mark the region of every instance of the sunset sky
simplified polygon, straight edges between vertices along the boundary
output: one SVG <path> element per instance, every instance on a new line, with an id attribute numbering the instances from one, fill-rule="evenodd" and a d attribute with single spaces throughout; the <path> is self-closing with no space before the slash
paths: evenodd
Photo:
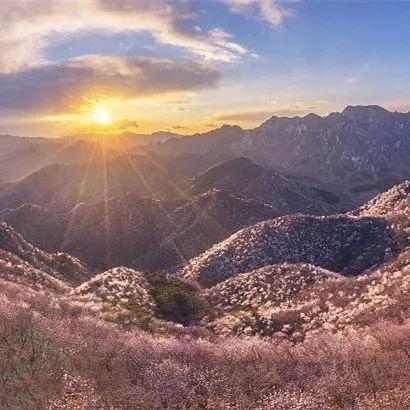
<path id="1" fill-rule="evenodd" d="M 273 115 L 304 115 L 309 112 L 324 114 L 338 110 L 349 104 L 377 104 L 402 111 L 410 111 L 410 1 L 349 1 L 199 0 L 57 0 L 3 1 L 0 8 L 0 133 L 34 136 L 59 136 L 108 127 L 116 132 L 127 130 L 140 133 L 165 130 L 186 134 L 209 130 L 225 123 L 253 127 Z"/>

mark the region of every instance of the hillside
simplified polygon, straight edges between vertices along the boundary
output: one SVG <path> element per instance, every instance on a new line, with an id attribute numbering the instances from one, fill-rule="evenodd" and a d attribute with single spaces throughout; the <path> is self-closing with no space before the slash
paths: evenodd
<path id="1" fill-rule="evenodd" d="M 67 292 L 70 288 L 69 284 L 62 279 L 62 275 L 57 271 L 52 271 L 48 268 L 47 271 L 42 270 L 25 260 L 10 252 L 0 249 L 0 280 L 17 284 L 21 284 L 27 286 L 32 290 L 51 291 L 60 294 Z"/>
<path id="2" fill-rule="evenodd" d="M 31 245 L 5 222 L 1 222 L 0 261 L 0 357 L 6 372 L 20 371 L 15 379 L 0 378 L 0 389 L 19 393 L 11 395 L 0 394 L 0 406 L 13 407 L 18 402 L 32 408 L 103 407 L 108 403 L 117 408 L 139 408 L 142 393 L 147 408 L 196 406 L 265 408 L 324 408 L 342 405 L 359 408 L 407 408 L 408 368 L 407 364 L 410 275 L 408 233 L 408 182 L 386 192 L 350 215 L 318 217 L 297 215 L 275 218 L 240 231 L 206 253 L 214 255 L 215 249 L 222 249 L 225 258 L 209 264 L 209 270 L 198 270 L 197 283 L 177 276 L 139 271 L 125 267 L 117 267 L 77 283 L 67 274 L 65 262 L 76 260 L 67 255 L 47 253 Z M 253 218 L 255 210 L 262 214 L 272 212 L 272 208 L 241 199 L 222 191 L 212 190 L 185 204 L 166 202 L 179 223 L 208 226 L 211 209 L 228 211 L 232 202 L 235 212 L 226 214 L 226 221 L 233 224 L 240 202 L 241 218 Z M 151 201 L 128 195 L 129 204 L 123 209 L 123 198 L 114 198 L 116 214 L 122 209 L 124 222 L 135 204 L 137 213 Z M 288 257 L 311 260 L 293 263 L 275 260 Z M 322 263 L 341 272 L 334 272 L 317 265 Z M 185 269 L 198 268 L 193 259 Z M 208 212 L 198 211 L 198 204 Z M 227 252 L 230 243 L 237 245 Z M 26 394 L 35 389 L 36 395 Z M 63 281 L 68 277 L 72 284 Z"/>
<path id="3" fill-rule="evenodd" d="M 191 260 L 181 273 L 186 276 L 197 280 L 207 286 L 215 284 L 232 276 L 268 265 L 286 262 L 305 262 L 347 275 L 355 275 L 371 267 L 379 265 L 409 245 L 409 182 L 407 181 L 380 195 L 359 209 L 349 214 L 318 217 L 299 215 L 286 216 L 263 222 L 242 230 L 216 245 L 198 257 Z"/>
<path id="4" fill-rule="evenodd" d="M 12 263 L 18 263 L 19 260 L 24 261 L 23 265 L 51 275 L 58 279 L 63 279 L 67 281 L 76 283 L 83 281 L 89 274 L 88 270 L 82 265 L 80 261 L 70 255 L 63 253 L 49 253 L 39 249 L 28 242 L 8 224 L 0 220 L 0 250 L 8 257 L 13 259 Z"/>
<path id="5" fill-rule="evenodd" d="M 197 280 L 207 286 L 212 285 L 239 273 L 250 271 L 267 265 L 288 262 L 296 263 L 301 262 L 309 263 L 348 275 L 355 275 L 372 266 L 383 262 L 387 252 L 394 252 L 397 246 L 393 233 L 389 229 L 385 220 L 374 218 L 355 218 L 342 215 L 325 217 L 321 218 L 299 215 L 278 218 L 260 223 L 248 228 L 243 229 L 196 258 L 190 261 L 183 271 L 183 275 Z"/>
<path id="6" fill-rule="evenodd" d="M 205 290 L 205 296 L 210 305 L 227 312 L 232 311 L 257 309 L 263 306 L 276 306 L 285 301 L 289 301 L 297 297 L 299 293 L 307 289 L 330 280 L 337 280 L 342 276 L 330 271 L 308 264 L 301 263 L 297 264 L 283 263 L 284 264 L 271 265 L 249 272 L 239 274 L 216 285 L 210 288 Z"/>
<path id="7" fill-rule="evenodd" d="M 223 191 L 213 189 L 205 193 L 194 197 L 171 212 L 168 217 L 173 221 L 174 226 L 171 233 L 160 242 L 159 247 L 155 247 L 145 255 L 139 261 L 145 269 L 152 270 L 177 267 L 185 264 L 188 260 L 204 251 L 230 234 L 244 227 L 252 225 L 258 221 L 269 219 L 278 216 L 277 211 L 266 205 L 240 198 Z"/>
<path id="8" fill-rule="evenodd" d="M 382 320 L 400 323 L 410 314 L 410 251 L 409 247 L 394 259 L 384 264 L 379 268 L 357 277 L 341 277 L 329 272 L 320 280 L 312 281 L 310 286 L 300 286 L 300 282 L 296 282 L 295 287 L 283 298 L 283 290 L 279 287 L 279 295 L 270 291 L 271 280 L 265 276 L 267 272 L 283 273 L 290 269 L 288 265 L 279 265 L 264 268 L 260 271 L 243 274 L 224 282 L 209 290 L 211 300 L 217 302 L 216 306 L 223 311 L 213 319 L 205 323 L 212 331 L 226 335 L 259 335 L 263 337 L 277 335 L 298 340 L 312 334 L 326 331 L 339 332 L 350 329 L 364 327 Z M 304 282 L 303 268 L 294 269 L 293 275 L 301 274 Z M 252 283 L 257 283 L 260 293 L 256 294 Z M 235 290 L 239 287 L 239 296 L 235 297 Z M 312 267 L 314 273 L 321 269 Z M 256 273 L 257 277 L 252 277 Z"/>

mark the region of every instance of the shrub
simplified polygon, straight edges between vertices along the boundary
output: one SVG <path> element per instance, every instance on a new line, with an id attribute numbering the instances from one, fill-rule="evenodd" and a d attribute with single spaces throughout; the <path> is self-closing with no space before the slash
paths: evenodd
<path id="1" fill-rule="evenodd" d="M 206 302 L 199 297 L 196 287 L 187 281 L 161 273 L 152 273 L 146 275 L 151 287 L 150 293 L 156 304 L 158 314 L 165 319 L 184 324 L 192 323 L 202 317 L 206 312 Z"/>
<path id="2" fill-rule="evenodd" d="M 213 341 L 183 337 L 164 337 L 137 330 L 127 331 L 115 325 L 102 321 L 78 305 L 75 314 L 56 298 L 45 298 L 43 294 L 24 289 L 20 284 L 10 286 L 0 282 L 0 408 L 53 408 L 178 409 L 286 409 L 347 408 L 351 409 L 378 408 L 408 408 L 410 394 L 408 380 L 409 360 L 410 321 L 406 320 L 400 325 L 384 322 L 358 330 L 348 330 L 335 334 L 310 334 L 304 341 L 295 344 L 287 340 L 246 338 L 221 338 Z"/>

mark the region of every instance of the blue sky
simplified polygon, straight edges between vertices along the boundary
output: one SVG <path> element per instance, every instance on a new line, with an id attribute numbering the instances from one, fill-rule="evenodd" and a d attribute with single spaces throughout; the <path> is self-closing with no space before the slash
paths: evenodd
<path id="1" fill-rule="evenodd" d="M 25 9 L 33 8 L 33 17 L 28 19 L 20 6 L 24 3 L 18 0 L 0 11 L 0 22 L 5 26 L 6 38 L 0 41 L 0 51 L 5 48 L 0 63 L 0 111 L 8 115 L 0 119 L 0 132 L 10 132 L 57 135 L 73 131 L 90 121 L 88 100 L 107 109 L 114 121 L 128 119 L 140 124 L 140 132 L 178 129 L 190 134 L 227 122 L 251 128 L 272 115 L 304 115 L 311 111 L 324 115 L 350 104 L 379 104 L 392 109 L 410 111 L 410 1 L 340 1 L 208 0 L 91 0 L 89 9 L 84 6 L 85 2 L 73 1 L 69 9 L 59 0 L 31 1 Z M 51 88 L 46 82 L 48 77 L 59 79 Z M 11 101 L 7 94 L 17 90 Z M 68 95 L 69 104 L 63 100 Z"/>

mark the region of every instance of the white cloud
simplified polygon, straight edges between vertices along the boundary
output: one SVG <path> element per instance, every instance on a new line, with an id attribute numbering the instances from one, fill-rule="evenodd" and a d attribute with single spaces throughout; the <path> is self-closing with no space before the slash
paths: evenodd
<path id="1" fill-rule="evenodd" d="M 351 76 L 353 77 L 349 77 L 344 80 L 345 84 L 353 84 L 357 83 L 360 79 L 360 77 L 358 76 Z"/>
<path id="2" fill-rule="evenodd" d="M 221 0 L 226 3 L 227 3 L 231 6 L 233 10 L 245 14 L 256 15 L 265 20 L 271 25 L 275 27 L 280 25 L 283 22 L 284 18 L 291 16 L 292 14 L 291 10 L 280 5 L 277 0 Z"/>
<path id="3" fill-rule="evenodd" d="M 230 35 L 220 29 L 204 30 L 198 26 L 198 17 L 192 10 L 190 1 L 184 0 L 16 0 L 2 3 L 0 10 L 0 25 L 2 29 L 2 35 L 0 39 L 0 72 L 10 72 L 23 69 L 34 64 L 43 63 L 43 51 L 49 45 L 57 42 L 67 35 L 79 35 L 88 32 L 98 31 L 116 33 L 132 31 L 137 32 L 149 32 L 158 42 L 184 48 L 208 60 L 233 61 L 248 51 L 239 44 L 234 42 Z"/>

